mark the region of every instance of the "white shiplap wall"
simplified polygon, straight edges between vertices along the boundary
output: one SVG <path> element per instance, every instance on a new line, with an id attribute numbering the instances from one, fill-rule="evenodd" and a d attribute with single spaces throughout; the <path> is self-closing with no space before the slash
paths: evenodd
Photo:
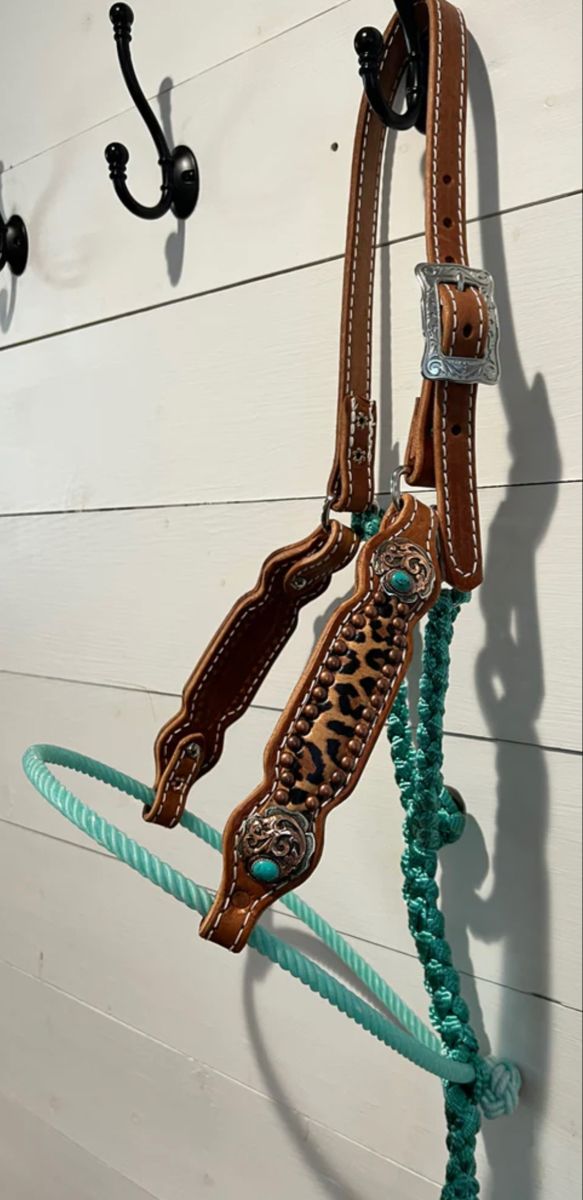
<path id="1" fill-rule="evenodd" d="M 131 148 L 132 187 L 146 199 L 158 189 L 151 149 L 119 78 L 105 4 L 24 0 L 3 14 L 0 65 L 4 87 L 0 187 L 4 213 L 19 209 L 29 224 L 32 260 L 21 281 L 0 277 L 0 1190 L 4 1200 L 234 1200 L 270 1194 L 281 1200 L 436 1200 L 445 1160 L 440 1089 L 250 953 L 236 960 L 197 940 L 193 917 L 87 844 L 37 797 L 21 775 L 20 753 L 33 740 L 69 744 L 148 779 L 153 739 L 220 614 L 254 579 L 265 551 L 303 534 L 314 522 L 330 456 L 348 170 L 359 87 L 351 41 L 359 25 L 389 18 L 385 0 L 230 0 L 195 4 L 136 0 L 135 57 L 147 94 L 157 94 L 176 139 L 193 143 L 203 173 L 200 205 L 183 232 L 170 217 L 152 225 L 130 218 L 113 196 L 102 153 L 106 141 L 124 139 Z M 486 544 L 487 581 L 460 623 L 447 725 L 447 779 L 462 789 L 471 814 L 464 842 L 444 854 L 443 896 L 451 938 L 484 1050 L 515 1056 L 527 1080 L 523 1104 L 513 1120 L 486 1128 L 479 1150 L 484 1200 L 554 1200 L 580 1191 L 580 525 L 580 78 L 576 47 L 579 4 L 466 0 L 472 47 L 469 189 L 472 259 L 496 276 L 503 327 L 503 380 L 480 400 L 480 480 Z M 422 1014 L 427 1006 L 399 895 L 399 805 L 382 744 L 356 798 L 331 825 L 328 854 L 305 891 Z M 421 140 L 411 133 L 396 143 L 392 190 L 384 205 L 377 289 L 376 392 L 383 400 L 381 465 L 385 481 L 405 439 L 421 348 L 412 267 L 422 256 Z M 304 619 L 245 721 L 231 731 L 224 760 L 196 792 L 200 812 L 218 826 L 259 776 L 262 748 L 313 638 L 314 624 L 349 584 L 349 572 Z M 218 863 L 206 848 L 141 824 L 130 802 L 85 784 L 82 793 L 123 826 L 202 883 L 216 884 Z M 272 920 L 302 947 L 312 943 L 280 912 Z"/>

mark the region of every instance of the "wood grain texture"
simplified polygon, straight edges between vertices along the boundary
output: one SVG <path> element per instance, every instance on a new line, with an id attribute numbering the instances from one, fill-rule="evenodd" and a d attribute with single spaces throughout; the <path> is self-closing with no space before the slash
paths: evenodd
<path id="1" fill-rule="evenodd" d="M 28 221 L 31 247 L 28 271 L 13 289 L 7 281 L 3 291 L 2 346 L 342 254 L 344 249 L 347 192 L 355 117 L 361 91 L 353 47 L 354 34 L 361 24 L 387 22 L 387 0 L 355 0 L 192 79 L 170 94 L 173 139 L 195 146 L 204 178 L 197 212 L 182 230 L 170 216 L 159 222 L 138 221 L 115 199 L 103 160 L 103 146 L 113 138 L 136 148 L 132 162 L 132 187 L 142 197 L 158 195 L 158 167 L 137 113 L 130 110 L 27 162 L 3 176 L 4 209 L 21 211 Z M 469 184 L 468 211 L 471 218 L 564 194 L 581 187 L 578 64 L 574 55 L 564 56 L 564 46 L 572 41 L 578 20 L 577 0 L 564 0 L 556 9 L 536 0 L 525 22 L 521 9 L 498 0 L 487 8 L 472 0 L 466 15 L 486 62 L 475 49 L 471 68 L 473 121 L 468 144 Z M 385 211 L 381 234 L 394 240 L 419 233 L 423 227 L 423 201 L 420 175 L 423 141 L 412 136 L 398 139 L 389 216 Z M 561 61 L 562 69 L 553 73 L 550 95 L 548 63 Z M 529 113 L 528 138 L 524 132 L 524 111 Z"/>
<path id="2" fill-rule="evenodd" d="M 107 5 L 87 0 L 81 7 L 76 0 L 62 0 L 52 7 L 50 20 L 45 20 L 40 0 L 20 0 L 19 5 L 6 5 L 3 14 L 3 35 L 0 47 L 0 75 L 10 101 L 3 118 L 2 150 L 4 170 L 73 137 L 132 106 L 119 70 Z M 201 73 L 330 9 L 347 0 L 279 0 L 275 6 L 268 0 L 216 0 L 204 10 L 184 0 L 165 0 L 163 18 L 157 0 L 139 0 L 135 7 L 132 53 L 138 76 L 146 95 L 151 97 Z M 136 137 L 135 154 L 147 156 L 152 144 L 142 134 Z M 31 103 L 30 78 L 42 87 L 43 103 Z M 22 71 L 22 50 L 26 46 L 26 71 Z"/>
<path id="3" fill-rule="evenodd" d="M 58 1132 L 49 1124 L 33 1116 L 20 1106 L 0 1094 L 0 1177 L 4 1196 L 9 1200 L 39 1200 L 39 1184 L 42 1180 L 42 1200 L 121 1200 L 152 1200 L 152 1195 L 111 1169 L 104 1163 Z"/>
<path id="4" fill-rule="evenodd" d="M 581 1006 L 579 913 L 581 908 L 581 762 L 578 756 L 516 745 L 453 737 L 446 739 L 446 779 L 464 795 L 470 816 L 463 844 L 443 853 L 443 891 L 449 931 L 460 966 L 467 973 L 576 1007 Z M 94 845 L 42 801 L 22 776 L 20 756 L 32 739 L 68 745 L 116 765 L 147 781 L 152 777 L 152 740 L 174 705 L 172 698 L 7 675 L 0 677 L 0 819 L 85 847 Z M 326 852 L 319 868 L 302 891 L 306 899 L 344 932 L 409 955 L 413 952 L 401 895 L 402 816 L 383 738 L 354 796 L 329 823 Z M 232 808 L 255 787 L 261 776 L 261 751 L 272 730 L 275 714 L 254 709 L 233 729 L 223 761 L 192 793 L 190 807 L 221 830 Z M 207 887 L 216 888 L 221 873 L 218 855 L 181 830 L 174 833 L 142 823 L 135 801 L 63 771 L 75 792 L 155 853 Z M 20 855 L 11 853 L 8 830 L 3 873 L 8 902 L 16 903 L 15 894 L 28 893 L 30 870 L 21 881 Z M 38 850 L 48 882 L 55 870 L 50 842 Z M 26 938 L 23 913 L 14 924 L 15 936 Z"/>
<path id="5" fill-rule="evenodd" d="M 168 509 L 2 518 L 0 522 L 0 622 L 4 670 L 172 693 L 178 693 L 223 614 L 256 579 L 260 564 L 273 547 L 291 542 L 314 526 L 315 504 L 307 500 L 284 503 L 221 505 Z M 578 594 L 580 575 L 578 527 L 582 485 L 566 484 L 481 490 L 481 505 L 486 551 L 486 583 L 460 621 L 453 654 L 453 679 L 446 722 L 449 731 L 569 749 L 580 749 L 579 705 L 580 681 L 572 667 L 580 640 L 578 613 L 563 602 L 565 596 Z M 351 567 L 337 575 L 325 597 L 302 613 L 298 630 L 259 692 L 256 703 L 282 709 L 331 605 L 352 587 L 353 573 Z"/>
<path id="6" fill-rule="evenodd" d="M 0 512 L 20 512 L 312 496 L 322 493 L 331 456 L 336 395 L 342 264 L 336 261 L 92 328 L 71 335 L 16 348 L 4 356 L 0 376 Z M 482 223 L 471 228 L 472 261 L 488 260 L 497 282 L 503 332 L 501 387 L 481 389 L 478 412 L 479 478 L 484 485 L 581 479 L 581 417 L 573 382 L 580 365 L 577 339 L 567 340 L 560 356 L 565 307 L 579 325 L 581 304 L 579 275 L 580 203 L 572 198 Z M 373 391 L 380 408 L 379 477 L 384 485 L 406 442 L 416 388 L 420 345 L 419 299 L 413 266 L 424 257 L 423 239 L 414 239 L 378 253 Z M 549 220 L 557 229 L 549 238 Z"/>

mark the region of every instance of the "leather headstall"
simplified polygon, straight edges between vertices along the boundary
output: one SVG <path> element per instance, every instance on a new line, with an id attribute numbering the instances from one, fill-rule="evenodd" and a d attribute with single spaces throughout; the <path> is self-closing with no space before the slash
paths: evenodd
<path id="1" fill-rule="evenodd" d="M 251 796 L 234 810 L 225 829 L 222 880 L 213 906 L 201 925 L 201 935 L 236 952 L 244 947 L 258 918 L 277 898 L 307 880 L 322 856 L 327 815 L 348 797 L 359 780 L 407 670 L 412 654 L 414 628 L 439 597 L 442 582 L 466 593 L 482 581 L 475 441 L 477 383 L 495 383 L 498 376 L 498 329 L 491 276 L 467 266 L 465 162 L 468 69 L 467 34 L 463 14 L 446 0 L 420 0 L 415 9 L 429 54 L 425 181 L 426 262 L 418 266 L 425 342 L 420 395 L 416 401 L 403 470 L 410 486 L 435 490 L 435 508 L 408 492 L 388 509 L 377 534 L 359 549 L 354 590 L 330 619 L 265 749 L 263 780 Z M 256 587 L 236 602 L 186 683 L 180 712 L 162 728 L 156 742 L 156 796 L 144 819 L 171 827 L 180 821 L 191 786 L 219 761 L 227 728 L 244 713 L 295 628 L 301 607 L 324 593 L 334 573 L 349 564 L 360 544 L 352 529 L 330 518 L 330 512 L 364 513 L 374 505 L 376 407 L 371 395 L 372 315 L 379 197 L 386 127 L 363 96 L 355 138 L 345 261 L 336 444 L 322 525 L 302 541 L 272 553 L 263 566 Z M 385 32 L 381 80 L 384 93 L 393 103 L 407 67 L 407 45 L 397 17 Z"/>

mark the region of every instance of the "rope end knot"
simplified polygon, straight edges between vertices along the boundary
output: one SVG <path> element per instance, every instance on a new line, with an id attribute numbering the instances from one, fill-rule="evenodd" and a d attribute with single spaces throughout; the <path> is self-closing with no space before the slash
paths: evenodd
<path id="1" fill-rule="evenodd" d="M 515 1064 L 506 1059 L 488 1058 L 482 1062 L 480 1069 L 481 1082 L 479 1104 L 485 1118 L 491 1120 L 512 1115 L 518 1107 L 522 1085 L 521 1073 Z"/>

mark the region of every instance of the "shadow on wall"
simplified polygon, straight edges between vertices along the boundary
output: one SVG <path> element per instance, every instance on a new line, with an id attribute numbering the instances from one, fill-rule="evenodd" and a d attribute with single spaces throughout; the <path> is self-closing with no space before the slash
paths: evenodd
<path id="1" fill-rule="evenodd" d="M 6 265 L 2 274 L 7 284 L 0 291 L 0 330 L 5 333 L 10 329 L 15 311 L 17 288 L 17 279 Z M 4 211 L 2 192 L 3 175 L 5 170 L 4 163 L 0 161 L 0 216 L 2 220 L 6 220 L 7 215 Z"/>
<path id="2" fill-rule="evenodd" d="M 176 230 L 170 233 L 166 241 L 165 250 L 168 277 L 171 284 L 175 288 L 179 283 L 183 272 L 186 238 L 186 221 L 176 218 Z M 172 130 L 172 91 L 174 84 L 171 77 L 164 77 L 159 85 L 158 98 L 160 114 L 160 121 L 167 143 L 172 151 L 175 147 L 175 141 Z"/>
<path id="3" fill-rule="evenodd" d="M 548 1102 L 549 1005 L 533 999 L 531 1004 L 515 987 L 515 960 L 528 961 L 538 994 L 548 995 L 549 901 L 545 843 L 548 823 L 549 793 L 544 756 L 537 744 L 537 720 L 545 696 L 535 576 L 536 551 L 545 535 L 557 501 L 558 487 L 555 481 L 533 490 L 527 525 L 516 503 L 515 481 L 523 481 L 522 455 L 532 449 L 533 427 L 546 455 L 545 479 L 559 480 L 561 463 L 546 386 L 540 374 L 530 384 L 524 375 L 513 321 L 500 217 L 492 216 L 480 222 L 483 264 L 495 277 L 503 337 L 501 394 L 514 458 L 510 476 L 489 531 L 484 584 L 477 599 L 485 618 L 486 638 L 476 664 L 476 685 L 492 738 L 497 742 L 498 809 L 496 839 L 491 865 L 480 828 L 471 815 L 463 842 L 445 852 L 442 898 L 456 965 L 465 974 L 464 989 L 483 1052 L 516 1057 L 526 1079 L 520 1111 L 511 1119 L 485 1124 L 483 1135 L 491 1172 L 483 1200 L 531 1200 L 537 1194 L 541 1168 L 537 1153 L 538 1130 Z M 360 1200 L 335 1173 L 335 1167 L 306 1139 L 305 1122 L 296 1112 L 264 1044 L 255 1008 L 254 992 L 269 967 L 249 955 L 244 998 L 251 1040 L 270 1095 L 282 1105 L 281 1118 L 319 1184 L 322 1196 Z M 477 45 L 472 41 L 471 102 L 477 128 L 481 212 L 500 212 L 495 111 L 486 66 Z M 488 943 L 499 942 L 503 945 L 502 1010 L 498 1028 L 485 1029 L 473 976 L 469 935 Z M 398 447 L 393 443 L 390 410 L 390 318 L 389 255 L 382 255 L 381 280 L 382 330 L 381 480 L 387 480 L 398 461 Z M 521 755 L 504 739 L 508 714 L 521 714 L 531 748 Z M 381 241 L 385 238 L 395 142 L 390 137 L 385 167 Z M 317 638 L 335 604 L 314 625 Z M 298 947 L 315 953 L 313 939 L 302 938 Z M 479 892 L 491 873 L 489 894 L 484 900 Z M 512 594 L 504 586 L 509 578 L 520 580 Z"/>
<path id="4" fill-rule="evenodd" d="M 501 393 L 514 463 L 490 528 L 485 559 L 485 581 L 475 602 L 480 603 L 486 625 L 486 639 L 475 666 L 477 693 L 492 737 L 497 743 L 497 829 L 491 864 L 479 826 L 471 818 L 462 845 L 446 852 L 442 888 L 443 904 L 457 968 L 473 975 L 468 935 L 487 943 L 500 942 L 503 947 L 501 981 L 506 984 L 499 1027 L 485 1030 L 473 979 L 463 982 L 483 1051 L 516 1058 L 525 1076 L 524 1094 L 518 1113 L 510 1120 L 485 1124 L 483 1132 L 491 1174 L 484 1200 L 531 1200 L 537 1194 L 542 1167 L 537 1155 L 538 1127 L 546 1109 L 549 1056 L 549 1004 L 533 1001 L 530 1010 L 524 996 L 511 990 L 515 983 L 514 962 L 527 959 L 540 996 L 549 994 L 549 890 L 545 848 L 550 798 L 544 755 L 537 745 L 537 720 L 545 696 L 535 570 L 537 549 L 544 537 L 557 502 L 558 487 L 555 481 L 533 490 L 527 525 L 512 482 L 524 480 L 521 456 L 536 430 L 537 442 L 545 447 L 547 479 L 560 480 L 561 462 L 546 386 L 540 374 L 530 384 L 524 375 L 513 321 L 500 217 L 495 216 L 480 222 L 483 263 L 495 278 L 502 333 L 502 368 Z M 471 102 L 478 131 L 480 211 L 500 212 L 496 122 L 488 73 L 479 48 L 471 41 Z M 532 749 L 520 755 L 504 740 L 508 717 L 519 713 Z M 479 894 L 490 872 L 488 897 Z M 504 585 L 508 579 L 519 581 L 511 593 Z"/>

